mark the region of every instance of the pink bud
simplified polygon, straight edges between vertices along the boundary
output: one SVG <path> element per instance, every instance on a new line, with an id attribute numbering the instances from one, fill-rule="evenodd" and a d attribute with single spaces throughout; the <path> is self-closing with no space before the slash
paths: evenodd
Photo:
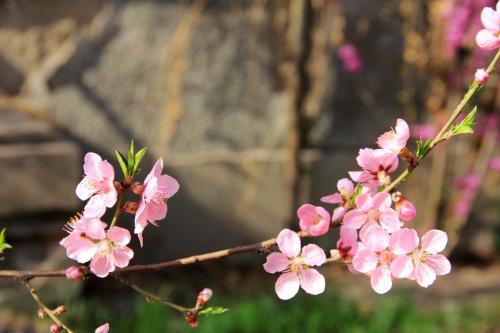
<path id="1" fill-rule="evenodd" d="M 128 201 L 124 203 L 121 208 L 121 211 L 125 213 L 134 214 L 136 213 L 139 207 L 139 203 L 138 202 L 134 202 Z"/>
<path id="2" fill-rule="evenodd" d="M 60 326 L 56 324 L 52 324 L 50 328 L 50 333 L 56 333 L 60 332 L 61 328 Z"/>
<path id="3" fill-rule="evenodd" d="M 198 302 L 201 306 L 202 305 L 209 301 L 212 296 L 213 296 L 213 292 L 212 290 L 208 288 L 204 288 L 198 295 L 197 300 L 197 304 Z"/>
<path id="4" fill-rule="evenodd" d="M 397 203 L 396 201 L 395 207 L 400 219 L 405 222 L 410 221 L 414 219 L 416 215 L 416 209 L 414 205 L 409 200 L 402 196 L 401 197 Z"/>
<path id="5" fill-rule="evenodd" d="M 477 69 L 475 73 L 475 81 L 481 84 L 485 84 L 488 80 L 489 76 L 488 72 L 483 68 L 479 68 L 481 69 Z"/>
<path id="6" fill-rule="evenodd" d="M 110 328 L 109 323 L 106 323 L 98 327 L 95 331 L 95 333 L 106 333 L 108 332 Z"/>
<path id="7" fill-rule="evenodd" d="M 196 328 L 198 325 L 198 320 L 197 316 L 186 316 L 186 319 L 191 327 Z"/>
<path id="8" fill-rule="evenodd" d="M 71 281 L 76 281 L 80 280 L 85 276 L 85 272 L 83 267 L 81 266 L 71 266 L 65 270 L 65 274 L 68 280 L 69 279 Z"/>
<path id="9" fill-rule="evenodd" d="M 137 195 L 142 195 L 142 194 L 144 191 L 144 185 L 142 183 L 138 182 L 133 182 L 135 183 L 131 184 L 130 188 L 133 193 Z"/>
<path id="10" fill-rule="evenodd" d="M 45 312 L 41 307 L 39 310 L 38 308 L 37 315 L 40 319 L 44 319 L 45 317 Z"/>
<path id="11" fill-rule="evenodd" d="M 54 314 L 58 315 L 66 312 L 65 306 L 63 305 L 59 305 L 58 307 L 53 310 Z"/>

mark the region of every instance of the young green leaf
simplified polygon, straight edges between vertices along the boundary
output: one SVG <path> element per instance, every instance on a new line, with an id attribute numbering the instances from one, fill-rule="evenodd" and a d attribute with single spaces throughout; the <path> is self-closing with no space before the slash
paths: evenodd
<path id="1" fill-rule="evenodd" d="M 134 175 L 135 174 L 140 170 L 139 167 L 141 161 L 145 155 L 147 151 L 147 147 L 145 147 L 138 151 L 135 155 L 135 162 L 133 170 Z"/>
<path id="2" fill-rule="evenodd" d="M 5 249 L 9 249 L 13 247 L 10 244 L 6 243 L 5 234 L 6 232 L 6 228 L 4 228 L 0 233 L 0 254 L 2 254 Z"/>
<path id="3" fill-rule="evenodd" d="M 425 141 L 421 140 L 417 140 L 416 142 L 416 146 L 417 146 L 415 155 L 417 159 L 421 159 L 426 155 L 429 150 L 430 145 L 432 141 L 430 139 Z"/>
<path id="4" fill-rule="evenodd" d="M 128 153 L 127 162 L 127 167 L 128 173 L 129 175 L 133 175 L 133 173 L 135 162 L 135 146 L 133 138 L 131 141 L 130 148 Z"/>
<path id="5" fill-rule="evenodd" d="M 218 307 L 209 307 L 200 311 L 199 314 L 203 314 L 208 316 L 211 315 L 218 315 L 226 312 L 230 310 L 228 308 Z"/>
<path id="6" fill-rule="evenodd" d="M 115 149 L 115 154 L 121 168 L 123 174 L 125 178 L 128 177 L 129 173 L 128 174 L 127 162 L 126 158 L 119 152 L 116 150 Z"/>
<path id="7" fill-rule="evenodd" d="M 461 121 L 451 129 L 451 134 L 452 136 L 462 134 L 470 134 L 474 132 L 473 128 L 475 123 L 475 120 L 477 112 L 477 106 L 475 106 L 471 112 L 470 112 L 464 117 L 462 121 Z"/>

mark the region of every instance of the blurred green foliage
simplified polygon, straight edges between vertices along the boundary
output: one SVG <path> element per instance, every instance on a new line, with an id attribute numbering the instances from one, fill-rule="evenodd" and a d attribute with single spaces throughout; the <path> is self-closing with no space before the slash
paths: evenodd
<path id="1" fill-rule="evenodd" d="M 326 294 L 314 297 L 302 294 L 291 301 L 282 302 L 272 294 L 259 295 L 249 298 L 241 295 L 232 297 L 216 295 L 211 301 L 210 305 L 230 307 L 230 311 L 221 315 L 208 317 L 201 316 L 199 326 L 196 330 L 192 329 L 180 314 L 157 303 L 148 303 L 142 299 L 137 299 L 132 307 L 120 313 L 111 310 L 95 300 L 72 304 L 68 316 L 74 327 L 79 327 L 79 331 L 92 332 L 99 324 L 109 321 L 112 332 L 133 332 L 137 333 L 168 332 L 236 332 L 241 333 L 288 332 L 335 332 L 370 333 L 403 332 L 413 333 L 454 332 L 491 332 L 500 326 L 500 299 L 489 305 L 479 306 L 465 302 L 458 304 L 451 301 L 445 302 L 441 300 L 430 306 L 422 306 L 408 298 L 394 295 L 372 298 L 365 301 L 356 301 L 348 299 L 337 291 L 331 291 Z"/>

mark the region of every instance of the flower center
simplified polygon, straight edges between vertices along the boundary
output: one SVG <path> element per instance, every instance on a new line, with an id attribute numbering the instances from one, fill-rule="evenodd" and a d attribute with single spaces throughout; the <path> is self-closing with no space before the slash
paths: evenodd
<path id="1" fill-rule="evenodd" d="M 385 266 L 389 266 L 394 259 L 395 259 L 395 255 L 389 250 L 386 249 L 379 253 L 379 260 L 380 264 Z"/>

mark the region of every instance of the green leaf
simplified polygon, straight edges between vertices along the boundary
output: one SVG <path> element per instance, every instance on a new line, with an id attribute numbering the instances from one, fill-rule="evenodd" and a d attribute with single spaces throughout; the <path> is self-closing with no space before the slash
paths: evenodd
<path id="1" fill-rule="evenodd" d="M 133 175 L 133 173 L 135 162 L 135 146 L 133 138 L 131 141 L 130 148 L 128 153 L 127 162 L 127 167 L 128 173 L 129 175 Z"/>
<path id="2" fill-rule="evenodd" d="M 126 158 L 122 155 L 119 151 L 115 150 L 115 154 L 120 166 L 122 170 L 122 172 L 125 178 L 128 177 L 128 173 L 127 162 Z"/>
<path id="3" fill-rule="evenodd" d="M 209 307 L 200 311 L 199 314 L 203 314 L 208 316 L 211 315 L 218 315 L 226 312 L 230 310 L 228 308 L 218 307 Z"/>
<path id="4" fill-rule="evenodd" d="M 147 151 L 147 147 L 145 147 L 138 151 L 135 155 L 135 163 L 133 169 L 133 174 L 135 174 L 140 170 L 139 167 L 141 161 L 145 155 Z"/>
<path id="5" fill-rule="evenodd" d="M 6 243 L 5 235 L 6 231 L 6 228 L 4 228 L 0 233 L 0 254 L 2 254 L 5 249 L 11 249 L 12 247 L 10 244 Z"/>
<path id="6" fill-rule="evenodd" d="M 472 110 L 472 111 L 467 114 L 461 122 L 451 128 L 451 136 L 463 134 L 469 134 L 474 133 L 473 127 L 474 127 L 476 115 L 477 113 L 477 106 L 475 106 Z"/>
<path id="7" fill-rule="evenodd" d="M 421 140 L 417 140 L 416 145 L 416 151 L 415 155 L 419 160 L 423 158 L 427 153 L 429 150 L 430 145 L 432 141 L 433 140 L 429 139 L 425 141 Z"/>

